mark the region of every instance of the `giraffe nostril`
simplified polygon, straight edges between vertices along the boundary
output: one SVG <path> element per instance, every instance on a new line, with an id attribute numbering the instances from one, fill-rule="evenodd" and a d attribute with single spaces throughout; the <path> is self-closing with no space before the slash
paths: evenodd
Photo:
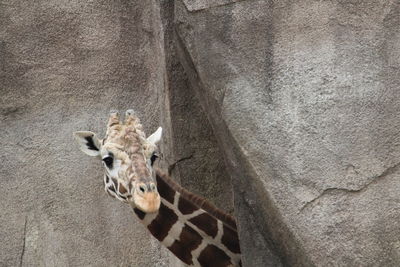
<path id="1" fill-rule="evenodd" d="M 143 185 L 141 185 L 140 184 L 139 189 L 142 193 L 145 193 L 146 189 L 147 188 Z"/>
<path id="2" fill-rule="evenodd" d="M 155 190 L 156 192 L 156 187 L 154 183 L 153 182 L 150 186 L 150 190 L 154 192 Z"/>
<path id="3" fill-rule="evenodd" d="M 157 188 L 155 184 L 156 183 L 150 182 L 146 183 L 142 183 L 136 186 L 136 192 L 138 192 L 140 194 L 154 193 L 157 192 Z"/>

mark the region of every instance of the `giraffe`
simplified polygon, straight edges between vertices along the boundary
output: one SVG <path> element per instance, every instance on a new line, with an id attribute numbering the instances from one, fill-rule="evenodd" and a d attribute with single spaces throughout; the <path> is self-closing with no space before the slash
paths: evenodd
<path id="1" fill-rule="evenodd" d="M 141 122 L 132 109 L 125 112 L 125 122 L 121 124 L 118 111 L 110 111 L 105 138 L 99 140 L 95 133 L 87 131 L 79 131 L 74 133 L 75 138 L 84 154 L 101 158 L 105 169 L 104 181 L 105 191 L 112 197 L 132 206 L 134 213 L 151 234 L 184 263 L 189 266 L 241 266 L 241 255 L 235 219 L 230 215 L 217 208 L 207 200 L 190 192 L 179 185 L 159 169 L 153 167 L 154 163 L 158 157 L 157 143 L 161 140 L 162 128 L 160 127 L 152 134 L 146 138 Z"/>

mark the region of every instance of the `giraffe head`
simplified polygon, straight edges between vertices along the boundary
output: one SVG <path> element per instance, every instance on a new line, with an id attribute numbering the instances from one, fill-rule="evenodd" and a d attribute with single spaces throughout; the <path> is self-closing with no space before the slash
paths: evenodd
<path id="1" fill-rule="evenodd" d="M 104 181 L 106 192 L 111 196 L 118 199 L 123 202 L 128 203 L 146 213 L 156 212 L 159 208 L 160 204 L 160 197 L 155 182 L 155 171 L 153 171 L 153 164 L 157 157 L 157 143 L 161 140 L 162 129 L 161 127 L 155 132 L 147 138 L 146 137 L 139 119 L 132 110 L 127 110 L 125 116 L 125 123 L 120 122 L 118 112 L 111 111 L 108 121 L 106 135 L 104 139 L 99 140 L 95 133 L 87 131 L 74 132 L 74 136 L 80 147 L 83 152 L 90 156 L 95 156 L 101 159 L 105 170 Z"/>

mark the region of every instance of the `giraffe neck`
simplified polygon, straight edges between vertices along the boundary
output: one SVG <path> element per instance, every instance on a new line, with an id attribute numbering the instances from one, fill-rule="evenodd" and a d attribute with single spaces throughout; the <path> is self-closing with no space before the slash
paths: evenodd
<path id="1" fill-rule="evenodd" d="M 134 212 L 155 238 L 157 239 L 165 246 L 176 256 L 186 264 L 190 266 L 240 266 L 240 247 L 234 218 L 220 210 L 203 198 L 196 195 L 182 188 L 170 178 L 166 175 L 157 170 L 156 175 L 158 191 L 161 197 L 161 206 L 157 213 L 145 213 L 134 207 Z"/>

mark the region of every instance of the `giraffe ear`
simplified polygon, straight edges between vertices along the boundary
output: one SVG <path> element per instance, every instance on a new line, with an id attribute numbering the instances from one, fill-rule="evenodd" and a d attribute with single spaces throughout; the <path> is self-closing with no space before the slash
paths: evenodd
<path id="1" fill-rule="evenodd" d="M 73 134 L 76 141 L 79 145 L 81 150 L 86 154 L 90 156 L 99 156 L 100 154 L 100 142 L 95 133 L 88 131 L 78 131 Z"/>
<path id="2" fill-rule="evenodd" d="M 154 133 L 150 135 L 147 139 L 148 142 L 155 145 L 161 140 L 162 132 L 162 127 L 159 127 Z"/>

